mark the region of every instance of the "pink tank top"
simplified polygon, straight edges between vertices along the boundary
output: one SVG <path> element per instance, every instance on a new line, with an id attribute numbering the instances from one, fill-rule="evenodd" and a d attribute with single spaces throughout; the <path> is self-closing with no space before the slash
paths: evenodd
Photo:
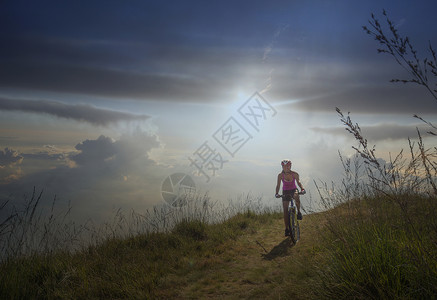
<path id="1" fill-rule="evenodd" d="M 292 174 L 293 179 L 290 181 L 285 180 L 284 177 L 284 173 L 282 173 L 282 180 L 283 186 L 283 190 L 292 190 L 297 188 L 296 185 L 295 180 Z"/>

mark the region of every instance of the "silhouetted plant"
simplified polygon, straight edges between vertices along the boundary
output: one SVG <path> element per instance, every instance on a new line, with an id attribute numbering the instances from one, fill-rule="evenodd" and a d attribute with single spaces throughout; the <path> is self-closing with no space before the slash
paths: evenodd
<path id="1" fill-rule="evenodd" d="M 379 43 L 381 47 L 377 49 L 378 53 L 385 53 L 391 55 L 396 61 L 400 65 L 406 70 L 411 77 L 408 79 L 392 79 L 391 82 L 414 83 L 426 88 L 426 89 L 436 101 L 437 99 L 437 59 L 436 52 L 429 41 L 428 47 L 430 56 L 423 59 L 419 58 L 417 51 L 411 42 L 408 36 L 403 37 L 396 28 L 393 22 L 388 16 L 387 12 L 383 9 L 383 14 L 388 30 L 372 13 L 369 21 L 370 27 L 363 26 L 363 30 L 368 34 L 374 37 Z M 419 140 L 417 144 L 419 149 L 419 160 L 422 164 L 425 176 L 434 193 L 437 194 L 437 185 L 435 181 L 437 173 L 437 163 L 434 161 L 437 156 L 437 147 L 426 149 L 419 130 L 417 130 Z M 415 114 L 414 117 L 425 123 L 433 129 L 437 129 L 437 127 L 430 122 Z M 342 120 L 350 129 L 355 129 L 344 121 L 343 115 Z M 412 161 L 417 162 L 417 157 L 414 156 Z M 436 135 L 433 131 L 428 131 L 429 134 Z M 413 151 L 413 146 L 410 140 L 410 147 Z"/>
<path id="2" fill-rule="evenodd" d="M 383 15 L 385 19 L 388 30 L 381 24 L 374 14 L 371 14 L 371 20 L 369 20 L 370 27 L 363 26 L 363 30 L 374 38 L 383 47 L 377 49 L 378 53 L 383 53 L 391 55 L 396 61 L 400 65 L 404 68 L 411 77 L 408 79 L 392 79 L 391 82 L 414 83 L 425 87 L 434 99 L 437 100 L 437 59 L 436 52 L 430 41 L 428 47 L 430 56 L 423 59 L 419 58 L 417 51 L 411 42 L 409 37 L 400 35 L 393 22 L 389 18 L 387 12 L 383 9 Z M 436 126 L 417 115 L 413 116 L 422 121 L 436 130 Z M 429 131 L 430 134 L 437 135 L 433 132 Z"/>
<path id="3" fill-rule="evenodd" d="M 414 46 L 412 45 L 408 36 L 404 37 L 400 35 L 394 24 L 389 18 L 386 11 L 384 9 L 383 14 L 389 30 L 387 34 L 383 26 L 375 16 L 374 14 L 371 14 L 371 20 L 369 20 L 370 28 L 366 26 L 363 26 L 364 31 L 375 38 L 382 47 L 377 49 L 378 53 L 385 53 L 391 55 L 396 61 L 400 65 L 411 75 L 411 79 L 392 79 L 392 82 L 415 83 L 424 86 L 433 97 L 433 98 L 437 100 L 437 81 L 437 64 L 436 53 L 430 42 L 428 48 L 432 57 L 421 59 L 418 57 L 418 53 Z"/>

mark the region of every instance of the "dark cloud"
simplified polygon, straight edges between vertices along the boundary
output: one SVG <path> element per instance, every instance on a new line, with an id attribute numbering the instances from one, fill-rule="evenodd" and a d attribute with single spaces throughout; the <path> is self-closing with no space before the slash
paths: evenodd
<path id="1" fill-rule="evenodd" d="M 68 22 L 76 22 L 77 15 L 83 15 L 82 8 L 73 18 L 62 8 L 55 4 L 50 10 L 59 10 L 68 14 L 58 27 L 66 26 L 62 35 L 58 35 L 55 28 L 39 28 L 34 31 L 27 27 L 25 21 L 22 28 L 10 17 L 3 20 L 6 28 L 21 28 L 17 33 L 2 36 L 5 47 L 0 48 L 0 87 L 6 88 L 81 94 L 120 98 L 130 98 L 152 100 L 164 100 L 208 101 L 212 99 L 222 99 L 242 76 L 241 69 L 254 64 L 253 60 L 261 62 L 265 44 L 259 41 L 261 31 L 269 37 L 274 33 L 276 25 L 264 21 L 266 27 L 257 29 L 257 35 L 244 35 L 244 39 L 236 33 L 237 28 L 222 27 L 211 19 L 223 20 L 217 13 L 205 19 L 193 19 L 193 22 L 207 22 L 211 26 L 210 30 L 225 30 L 225 32 L 205 31 L 205 23 L 199 28 L 181 16 L 181 11 L 188 11 L 192 13 L 193 7 L 174 4 L 169 6 L 153 5 L 148 9 L 137 3 L 138 9 L 117 8 L 113 11 L 115 4 L 109 5 L 104 14 L 99 13 L 90 20 L 87 13 L 83 22 L 91 22 L 94 30 L 101 28 L 105 36 L 101 37 L 86 30 L 79 37 L 69 31 Z M 233 22 L 238 22 L 238 30 L 251 30 L 248 13 L 252 14 L 251 19 L 258 19 L 257 11 L 250 7 L 245 7 L 243 19 L 238 12 L 232 12 Z M 226 5 L 212 5 L 221 10 L 228 10 Z M 53 15 L 44 10 L 43 15 L 50 19 Z M 79 26 L 75 25 L 77 32 L 81 32 L 83 23 Z M 199 3 L 204 9 L 211 10 L 210 5 L 206 6 Z M 94 5 L 87 5 L 88 9 L 95 9 Z M 114 24 L 114 20 L 120 18 L 120 23 Z M 44 24 L 48 20 L 37 20 Z M 102 20 L 95 24 L 95 18 Z M 31 13 L 30 20 L 36 17 Z M 228 22 L 231 15 L 227 12 Z M 74 4 L 72 10 L 78 9 Z M 141 15 L 136 18 L 132 15 Z M 129 10 L 127 16 L 125 9 Z"/>
<path id="2" fill-rule="evenodd" d="M 294 109 L 315 112 L 334 112 L 336 107 L 345 112 L 379 114 L 407 114 L 412 115 L 433 114 L 437 113 L 437 104 L 429 92 L 422 86 L 412 84 L 391 83 L 390 80 L 394 78 L 403 78 L 404 74 L 395 63 L 387 62 L 377 65 L 373 63 L 364 61 L 352 63 L 348 65 L 341 61 L 309 65 L 303 62 L 290 62 L 275 71 L 272 81 L 273 86 L 269 94 L 270 99 L 287 100 L 298 100 L 289 105 Z M 295 74 L 288 71 L 295 70 Z"/>
<path id="3" fill-rule="evenodd" d="M 104 10 L 97 4 L 75 2 L 61 5 L 55 1 L 44 2 L 48 5 L 20 5 L 19 1 L 5 4 L 5 9 L 0 10 L 0 26 L 5 29 L 0 34 L 4 43 L 0 50 L 0 87 L 18 90 L 23 89 L 85 94 L 109 97 L 153 100 L 200 101 L 220 100 L 229 95 L 228 91 L 236 87 L 244 89 L 246 84 L 261 90 L 265 86 L 259 86 L 260 76 L 267 77 L 274 68 L 271 93 L 280 101 L 292 98 L 316 99 L 301 103 L 301 108 L 321 111 L 353 103 L 352 108 L 375 112 L 379 103 L 380 111 L 395 109 L 405 112 L 411 101 L 403 92 L 396 93 L 376 87 L 387 68 L 373 63 L 370 73 L 367 66 L 374 57 L 377 45 L 361 31 L 361 25 L 367 23 L 374 3 L 352 3 L 334 2 L 329 4 L 311 3 L 301 5 L 293 1 L 275 1 L 274 5 L 260 1 L 207 4 L 199 0 L 180 3 L 167 3 L 137 2 L 121 5 L 116 1 L 107 1 Z M 395 5 L 404 20 L 411 12 L 408 4 Z M 350 77 L 363 87 L 348 91 L 343 88 L 350 83 Z M 424 14 L 429 15 L 432 10 L 413 5 Z M 338 66 L 350 65 L 347 72 L 340 74 Z M 428 34 L 413 23 L 417 35 Z M 428 112 L 424 101 L 420 108 Z M 277 38 L 278 31 L 287 27 Z"/>
<path id="4" fill-rule="evenodd" d="M 417 130 L 418 128 L 422 135 L 430 129 L 425 126 L 421 124 L 411 125 L 402 125 L 391 123 L 372 125 L 360 125 L 362 135 L 365 139 L 376 142 L 386 140 L 406 140 L 409 138 L 415 139 L 418 135 Z M 321 133 L 339 136 L 343 136 L 353 138 L 353 136 L 343 127 L 332 127 L 328 128 L 318 127 L 314 127 L 310 130 Z"/>
<path id="5" fill-rule="evenodd" d="M 176 74 L 148 74 L 108 69 L 75 66 L 59 65 L 52 65 L 40 66 L 28 64 L 24 66 L 7 65 L 0 69 L 0 86 L 4 87 L 35 90 L 41 90 L 57 92 L 82 94 L 121 98 L 131 98 L 151 100 L 205 100 L 205 98 L 217 89 L 216 82 L 208 81 L 205 77 L 187 76 L 180 76 Z"/>
<path id="6" fill-rule="evenodd" d="M 65 118 L 88 122 L 95 125 L 100 125 L 104 126 L 113 123 L 121 121 L 146 120 L 149 117 L 145 115 L 136 115 L 128 113 L 99 108 L 85 104 L 72 105 L 54 101 L 36 100 L 20 100 L 16 99 L 0 98 L 0 110 L 18 111 L 36 113 L 43 113 L 53 115 L 61 118 Z"/>
<path id="7" fill-rule="evenodd" d="M 340 88 L 336 91 L 326 91 L 326 94 L 319 94 L 312 99 L 300 101 L 294 105 L 299 109 L 309 111 L 317 111 L 332 112 L 337 107 L 345 111 L 374 114 L 408 114 L 412 116 L 416 114 L 420 115 L 437 113 L 437 105 L 426 91 L 425 89 L 415 86 L 382 86 L 367 85 L 369 86 L 353 88 L 345 91 Z"/>
<path id="8" fill-rule="evenodd" d="M 121 58 L 111 60 L 111 54 L 107 54 L 105 49 L 91 51 L 86 48 L 72 49 L 73 54 L 63 50 L 49 58 L 45 55 L 37 53 L 30 55 L 18 55 L 13 59 L 5 59 L 0 70 L 0 87 L 7 88 L 46 91 L 101 96 L 115 98 L 130 98 L 144 100 L 194 101 L 199 102 L 221 99 L 228 95 L 227 91 L 245 82 L 256 83 L 258 73 L 263 73 L 267 76 L 268 72 L 263 70 L 262 61 L 263 50 L 262 45 L 256 49 L 247 49 L 235 47 L 211 47 L 205 46 L 198 48 L 193 45 L 137 45 L 136 49 L 130 49 L 131 57 L 125 60 Z M 57 52 L 48 46 L 47 52 Z M 94 60 L 94 55 L 99 58 Z"/>
<path id="9" fill-rule="evenodd" d="M 8 142 L 13 141 L 19 139 L 19 137 L 17 136 L 0 136 L 0 141 L 4 142 Z"/>
<path id="10" fill-rule="evenodd" d="M 22 162 L 23 158 L 17 151 L 7 148 L 3 149 L 5 150 L 0 150 L 0 168 L 14 164 L 18 164 Z"/>
<path id="11" fill-rule="evenodd" d="M 27 159 L 42 160 L 47 162 L 48 161 L 60 161 L 65 160 L 68 156 L 68 154 L 61 152 L 54 146 L 48 145 L 46 145 L 42 148 L 45 150 L 34 153 L 22 153 L 23 158 Z"/>
<path id="12" fill-rule="evenodd" d="M 72 160 L 76 162 L 78 165 L 83 166 L 89 165 L 91 164 L 102 163 L 116 154 L 116 150 L 114 146 L 114 141 L 110 138 L 102 135 L 96 140 L 87 140 L 75 146 L 75 148 L 80 151 L 80 153 L 72 157 Z"/>
<path id="13" fill-rule="evenodd" d="M 53 50 L 53 57 L 49 58 L 40 51 L 29 57 L 23 54 L 21 59 L 7 60 L 0 69 L 0 87 L 19 89 L 37 90 L 109 97 L 114 98 L 130 98 L 142 100 L 160 100 L 201 102 L 216 101 L 231 97 L 235 88 L 264 89 L 268 78 L 271 85 L 268 98 L 283 101 L 289 99 L 303 99 L 294 107 L 302 110 L 313 111 L 333 111 L 337 106 L 347 111 L 369 113 L 392 113 L 429 114 L 437 112 L 437 106 L 431 97 L 424 88 L 413 84 L 396 84 L 388 82 L 394 78 L 404 78 L 396 63 L 391 61 L 379 64 L 380 60 L 370 63 L 369 55 L 355 56 L 356 61 L 339 57 L 331 57 L 322 63 L 316 61 L 317 54 L 309 55 L 292 47 L 284 47 L 271 50 L 268 62 L 262 60 L 265 52 L 264 44 L 260 43 L 259 47 L 246 48 L 219 46 L 215 47 L 204 45 L 200 47 L 179 44 L 139 45 L 126 52 L 133 52 L 126 61 L 122 57 L 114 58 L 110 50 L 102 49 L 90 50 L 85 47 L 73 47 L 70 54 L 67 46 L 58 47 L 64 50 Z M 56 41 L 53 46 L 46 45 L 47 49 L 55 48 Z"/>
<path id="14" fill-rule="evenodd" d="M 25 36 L 5 36 L 1 39 L 6 47 L 0 47 L 0 60 L 4 63 L 8 62 L 18 67 L 23 64 L 25 64 L 37 62 L 41 64 L 60 64 L 98 66 L 116 65 L 122 63 L 125 65 L 134 65 L 137 61 L 132 57 L 123 53 L 127 51 L 119 51 L 132 46 L 128 43 L 121 42 L 117 43 L 117 50 L 109 46 L 114 46 L 111 41 L 97 40 L 80 39 L 56 37 L 24 35 Z"/>
<path id="15" fill-rule="evenodd" d="M 23 162 L 23 156 L 18 153 L 20 152 L 8 148 L 3 149 L 5 150 L 0 150 L 0 184 L 8 183 L 12 181 L 17 180 L 21 175 L 21 169 L 19 165 Z"/>

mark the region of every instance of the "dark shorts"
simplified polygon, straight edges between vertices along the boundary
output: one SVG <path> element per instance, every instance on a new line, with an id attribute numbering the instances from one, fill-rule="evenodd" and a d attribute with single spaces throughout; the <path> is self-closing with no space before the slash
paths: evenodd
<path id="1" fill-rule="evenodd" d="M 283 190 L 283 195 L 282 200 L 285 201 L 290 201 L 292 200 L 292 196 L 294 195 L 297 190 L 298 189 L 293 189 L 291 190 Z"/>

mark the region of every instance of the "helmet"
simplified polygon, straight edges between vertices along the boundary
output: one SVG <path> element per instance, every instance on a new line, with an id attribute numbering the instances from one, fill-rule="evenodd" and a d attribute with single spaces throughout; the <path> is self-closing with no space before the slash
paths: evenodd
<path id="1" fill-rule="evenodd" d="M 287 165 L 291 165 L 291 161 L 287 159 L 283 160 L 282 159 L 281 165 L 283 166 Z"/>

